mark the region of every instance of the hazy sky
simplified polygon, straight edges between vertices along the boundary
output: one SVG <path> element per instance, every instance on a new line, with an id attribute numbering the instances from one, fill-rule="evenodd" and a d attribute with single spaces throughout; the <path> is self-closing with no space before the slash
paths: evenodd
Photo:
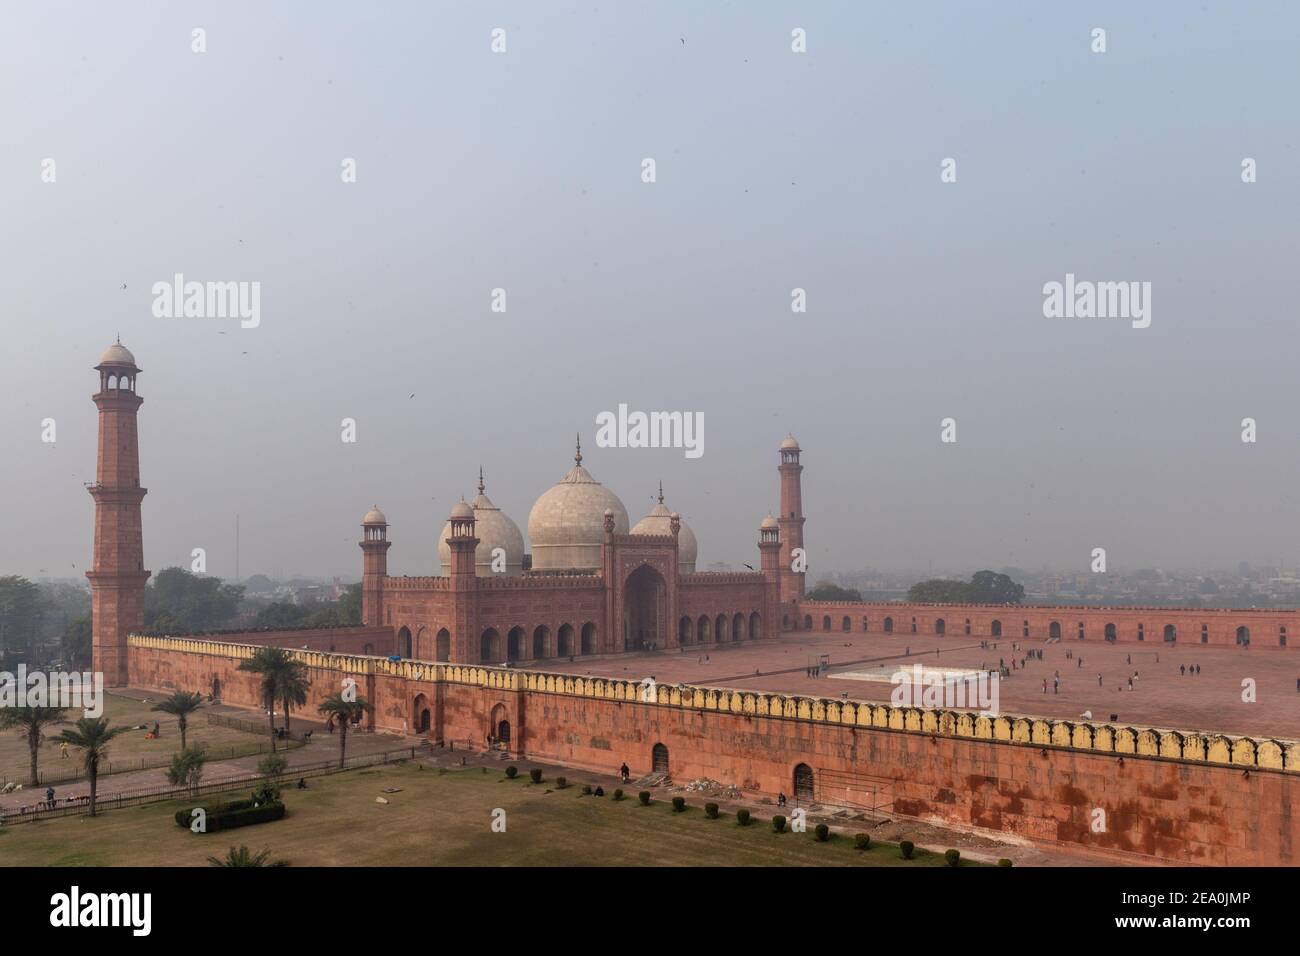
<path id="1" fill-rule="evenodd" d="M 96 434 L 94 363 L 117 332 L 138 357 L 146 567 L 188 564 L 191 548 L 205 547 L 211 574 L 234 575 L 234 515 L 242 516 L 242 572 L 360 575 L 359 519 L 376 502 L 391 520 L 391 572 L 436 573 L 435 539 L 451 506 L 486 468 L 489 495 L 524 528 L 532 501 L 570 468 L 574 432 L 583 432 L 585 465 L 623 499 L 634 522 L 651 507 L 657 480 L 700 537 L 700 563 L 757 561 L 757 523 L 778 504 L 777 445 L 789 430 L 802 442 L 810 569 L 1019 566 L 1086 570 L 1091 548 L 1106 547 L 1112 569 L 1300 561 L 1296 270 L 1300 8 L 1290 3 L 325 3 L 5 3 L 0 20 L 0 304 L 5 362 L 0 379 L 0 574 L 81 575 L 90 559 Z M 261 326 L 243 330 L 234 318 L 154 318 L 150 286 L 179 272 L 194 280 L 261 282 Z M 595 448 L 595 415 L 618 407 L 704 413 L 706 452 Z M 1042 285 L 1065 277 L 1152 282 L 1152 321 L 1044 318 Z M 957 419 L 957 443 L 939 442 L 943 417 Z M 1258 443 L 1241 442 L 1242 418 L 1258 420 Z M 1258 161 L 1258 183 L 1241 182 L 1242 158 Z M 342 418 L 357 419 L 358 442 L 340 441 Z M 939 181 L 944 157 L 957 159 L 957 183 Z M 807 289 L 808 312 L 791 313 L 793 288 Z M 40 441 L 45 417 L 57 420 L 57 444 Z M 489 311 L 496 287 L 507 289 L 507 313 Z M 1106 28 L 1106 53 L 1091 52 L 1093 27 Z M 791 52 L 792 29 L 807 31 L 807 53 Z M 191 52 L 193 28 L 206 29 L 207 53 Z M 489 49 L 495 27 L 506 29 L 506 54 Z M 657 182 L 641 182 L 643 158 L 657 161 Z M 341 163 L 356 159 L 357 182 L 341 182 Z M 56 182 L 42 182 L 42 160 L 55 160 Z"/>

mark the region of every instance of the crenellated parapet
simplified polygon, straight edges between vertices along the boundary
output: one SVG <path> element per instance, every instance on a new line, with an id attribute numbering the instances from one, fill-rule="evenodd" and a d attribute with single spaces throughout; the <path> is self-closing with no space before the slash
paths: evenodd
<path id="1" fill-rule="evenodd" d="M 680 684 L 667 684 L 480 665 L 467 665 L 290 649 L 291 656 L 308 667 L 330 669 L 349 674 L 374 674 L 425 682 L 467 685 L 507 691 L 524 691 L 792 721 L 989 742 L 1046 749 L 1187 762 L 1300 773 L 1300 741 L 1159 728 L 1131 724 L 1042 718 L 1009 714 L 990 716 L 968 711 L 895 706 L 872 702 Z M 251 657 L 258 647 L 227 642 L 131 635 L 128 647 L 243 659 Z"/>
<path id="2" fill-rule="evenodd" d="M 383 579 L 383 586 L 384 590 L 401 591 L 445 591 L 450 590 L 450 581 L 449 577 L 433 576 L 388 576 Z"/>
<path id="3" fill-rule="evenodd" d="M 764 576 L 759 572 L 695 572 L 681 575 L 679 584 L 683 587 L 702 587 L 731 584 L 756 585 L 762 586 L 765 581 Z"/>

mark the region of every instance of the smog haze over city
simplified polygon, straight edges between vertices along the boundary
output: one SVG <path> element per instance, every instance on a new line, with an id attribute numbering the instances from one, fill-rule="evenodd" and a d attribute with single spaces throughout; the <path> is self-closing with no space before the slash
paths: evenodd
<path id="1" fill-rule="evenodd" d="M 1297 147 L 1293 126 L 1277 121 L 1300 96 L 1293 49 L 1300 11 L 1280 4 L 1249 18 L 1237 6 L 1103 3 L 1066 9 L 1027 2 L 941 8 L 806 4 L 616 5 L 578 10 L 532 4 L 394 6 L 381 22 L 367 5 L 314 5 L 310 19 L 257 4 L 79 5 L 77 17 L 50 17 L 40 4 L 12 5 L 0 30 L 0 202 L 6 366 L 0 378 L 4 573 L 78 579 L 89 565 L 96 442 L 95 362 L 117 335 L 138 359 L 145 567 L 189 566 L 193 548 L 205 548 L 208 572 L 231 579 L 238 573 L 360 578 L 360 518 L 376 502 L 387 513 L 397 574 L 438 574 L 436 540 L 454 502 L 473 496 L 482 465 L 489 496 L 523 528 L 534 500 L 571 468 L 577 433 L 591 474 L 623 498 L 633 523 L 654 506 L 659 483 L 700 539 L 700 569 L 755 563 L 758 522 L 777 507 L 777 445 L 790 432 L 801 442 L 810 580 L 867 569 L 915 575 L 1010 567 L 1086 575 L 1098 547 L 1114 572 L 1294 567 L 1300 560 L 1294 298 L 1282 280 L 1296 261 Z M 702 415 L 706 451 L 597 447 L 596 417 L 620 406 Z M 1044 284 L 1067 279 L 1150 283 L 1150 320 L 1045 317 Z M 157 316 L 155 287 L 174 278 L 260 283 L 260 320 Z M 486 54 L 492 28 L 508 30 L 509 55 Z M 1104 56 L 1089 50 L 1089 31 L 1103 23 L 1110 41 Z M 790 55 L 794 22 L 810 36 L 806 55 Z M 197 23 L 207 31 L 203 56 L 188 41 Z M 1244 159 L 1258 159 L 1257 181 L 1243 182 Z M 356 442 L 341 441 L 344 419 L 356 421 Z"/>

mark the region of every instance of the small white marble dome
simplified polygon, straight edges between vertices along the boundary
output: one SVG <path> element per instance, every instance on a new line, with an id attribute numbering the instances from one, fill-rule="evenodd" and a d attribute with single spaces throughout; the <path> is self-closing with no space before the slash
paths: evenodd
<path id="1" fill-rule="evenodd" d="M 386 517 L 376 504 L 363 518 L 363 525 L 387 525 Z"/>
<path id="2" fill-rule="evenodd" d="M 121 344 L 119 340 L 105 350 L 99 361 L 99 365 L 108 365 L 125 366 L 135 368 L 137 364 L 132 353 Z"/>
<path id="3" fill-rule="evenodd" d="M 573 468 L 557 483 L 540 496 L 531 509 L 528 521 L 528 535 L 532 548 L 532 567 L 533 571 L 574 570 L 592 571 L 600 567 L 606 510 L 613 513 L 615 533 L 626 534 L 629 528 L 627 511 L 617 496 L 594 479 L 581 464 L 582 458 L 579 446 Z"/>
<path id="4" fill-rule="evenodd" d="M 779 522 L 770 513 L 762 520 L 760 527 L 761 530 L 779 530 Z"/>
<path id="5" fill-rule="evenodd" d="M 451 510 L 449 518 L 453 519 L 474 518 L 474 513 L 473 508 L 467 503 L 463 499 L 456 503 Z"/>
<path id="6" fill-rule="evenodd" d="M 781 443 L 780 450 L 790 450 L 797 451 L 801 449 L 797 441 L 792 435 L 788 435 Z"/>
<path id="7" fill-rule="evenodd" d="M 523 536 L 518 525 L 486 497 L 483 476 L 480 469 L 478 495 L 471 505 L 475 523 L 475 535 L 479 540 L 475 554 L 475 573 L 479 577 L 516 576 L 522 573 L 523 559 L 526 550 Z M 437 543 L 437 551 L 444 575 L 450 573 L 451 552 L 447 541 L 451 535 L 450 520 L 444 527 Z M 493 567 L 493 553 L 499 547 L 505 554 L 504 571 L 495 571 Z"/>
<path id="8" fill-rule="evenodd" d="M 632 528 L 631 534 L 660 535 L 672 535 L 671 522 L 674 513 L 665 506 L 663 492 L 661 483 L 658 498 L 658 504 Z M 680 523 L 678 538 L 679 573 L 694 573 L 698 555 L 698 544 L 696 536 L 685 521 L 678 516 Z"/>

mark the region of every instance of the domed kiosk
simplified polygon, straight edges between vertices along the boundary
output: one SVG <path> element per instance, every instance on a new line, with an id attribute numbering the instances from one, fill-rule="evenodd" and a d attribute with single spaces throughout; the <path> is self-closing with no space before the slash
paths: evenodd
<path id="1" fill-rule="evenodd" d="M 496 506 L 486 495 L 482 469 L 480 468 L 478 495 L 470 505 L 475 519 L 475 534 L 479 540 L 475 554 L 475 574 L 481 577 L 490 577 L 495 575 L 516 576 L 522 573 L 524 556 L 526 549 L 522 533 L 513 520 Z M 437 541 L 437 551 L 444 575 L 450 573 L 451 553 L 447 540 L 451 535 L 451 522 L 447 521 Z M 494 553 L 498 548 L 505 554 L 503 570 L 494 570 Z"/>

